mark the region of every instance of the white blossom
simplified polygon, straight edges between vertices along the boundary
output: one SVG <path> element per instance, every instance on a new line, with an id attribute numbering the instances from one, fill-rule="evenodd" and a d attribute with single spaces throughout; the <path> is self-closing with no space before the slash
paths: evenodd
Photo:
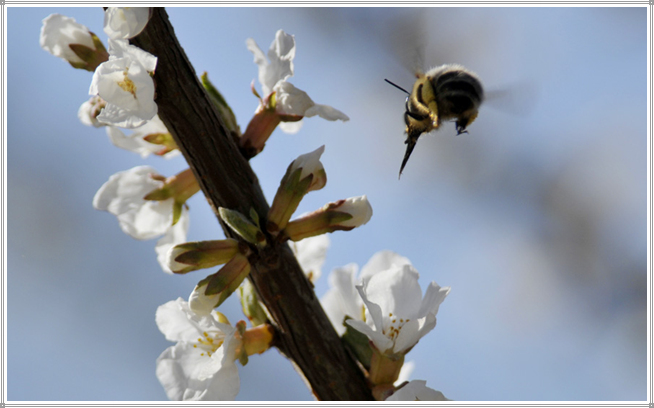
<path id="1" fill-rule="evenodd" d="M 282 30 L 278 30 L 269 50 L 267 60 L 265 55 L 253 39 L 248 39 L 246 43 L 247 47 L 254 55 L 254 61 L 259 67 L 259 80 L 262 86 L 263 95 L 265 100 L 275 91 L 276 103 L 275 111 L 280 115 L 287 115 L 301 117 L 319 116 L 330 121 L 339 120 L 346 121 L 350 118 L 343 113 L 329 106 L 316 104 L 307 94 L 286 80 L 294 74 L 295 41 L 294 36 L 287 34 Z M 283 122 L 278 126 L 287 133 L 296 133 L 301 126 L 301 120 L 291 122 Z"/>
<path id="2" fill-rule="evenodd" d="M 150 15 L 150 9 L 146 7 L 109 7 L 105 10 L 104 23 L 104 31 L 111 39 L 129 39 L 134 37 L 142 31 L 148 23 Z"/>
<path id="3" fill-rule="evenodd" d="M 297 259 L 300 266 L 311 282 L 316 282 L 320 277 L 322 273 L 321 269 L 325 261 L 327 250 L 330 244 L 330 240 L 327 234 L 323 234 L 313 237 L 307 238 L 298 242 L 291 242 L 291 247 Z"/>
<path id="4" fill-rule="evenodd" d="M 75 19 L 71 17 L 64 16 L 60 14 L 51 14 L 42 21 L 43 25 L 40 34 L 40 46 L 45 50 L 55 56 L 63 59 L 72 63 L 81 63 L 85 62 L 69 47 L 72 44 L 79 44 L 87 47 L 91 49 L 95 49 L 95 45 L 89 29 L 85 26 L 77 23 Z"/>
<path id="5" fill-rule="evenodd" d="M 157 58 L 137 47 L 131 45 L 125 40 L 110 40 L 109 60 L 99 65 L 94 73 L 89 91 L 89 95 L 98 95 L 108 103 L 97 118 L 101 122 L 111 125 L 127 128 L 134 128 L 142 125 L 155 116 L 158 110 L 154 98 L 154 82 L 149 73 L 155 71 Z"/>
<path id="6" fill-rule="evenodd" d="M 334 269 L 328 277 L 330 288 L 320 300 L 322 306 L 337 332 L 341 335 L 345 332 L 345 327 L 342 322 L 346 315 L 353 319 L 361 321 L 365 321 L 365 306 L 355 286 L 361 283 L 363 279 L 369 277 L 379 271 L 395 265 L 411 264 L 408 259 L 393 252 L 385 250 L 377 253 L 363 266 L 359 277 L 357 277 L 358 266 L 353 263 L 340 267 Z"/>
<path id="7" fill-rule="evenodd" d="M 377 350 L 386 354 L 405 354 L 426 334 L 436 326 L 436 315 L 440 305 L 450 291 L 450 287 L 442 288 L 434 282 L 430 283 L 424 296 L 418 282 L 419 274 L 410 263 L 399 263 L 397 257 L 389 255 L 375 260 L 374 266 L 375 272 L 368 276 L 363 277 L 361 285 L 357 283 L 356 288 L 366 308 L 365 321 L 350 319 L 346 323 L 355 329 L 368 336 Z"/>
<path id="8" fill-rule="evenodd" d="M 157 114 L 155 117 L 148 121 L 143 125 L 135 128 L 129 136 L 117 127 L 109 126 L 105 129 L 111 142 L 116 146 L 136 153 L 145 158 L 151 154 L 161 151 L 165 146 L 148 142 L 144 138 L 149 135 L 170 133 Z M 173 149 L 162 156 L 167 159 L 180 155 L 179 149 Z"/>
<path id="9" fill-rule="evenodd" d="M 401 388 L 393 393 L 386 401 L 450 401 L 440 392 L 432 389 L 426 386 L 426 381 L 420 380 L 413 380 L 405 385 Z"/>
<path id="10" fill-rule="evenodd" d="M 148 166 L 138 166 L 129 170 L 116 173 L 99 189 L 93 200 L 93 205 L 96 209 L 106 211 L 116 216 L 123 231 L 134 238 L 144 240 L 153 238 L 165 234 L 172 225 L 174 197 L 160 201 L 144 200 L 145 196 L 154 190 L 161 188 L 165 184 L 162 180 L 151 177 L 157 174 L 156 170 Z"/>
<path id="11" fill-rule="evenodd" d="M 169 399 L 177 401 L 233 401 L 238 393 L 240 386 L 240 381 L 236 365 L 237 353 L 241 347 L 241 341 L 234 327 L 220 322 L 218 314 L 214 311 L 209 314 L 200 316 L 191 311 L 187 302 L 180 298 L 158 307 L 156 314 L 156 323 L 167 340 L 177 343 L 164 351 L 156 361 L 156 375 L 163 386 Z"/>
<path id="12" fill-rule="evenodd" d="M 265 97 L 273 92 L 273 87 L 279 82 L 285 80 L 294 74 L 294 67 L 293 60 L 295 56 L 295 43 L 294 36 L 287 34 L 282 30 L 278 30 L 268 52 L 268 59 L 252 38 L 246 39 L 246 46 L 254 55 L 254 61 L 259 67 L 259 81 L 262 86 L 262 91 Z"/>

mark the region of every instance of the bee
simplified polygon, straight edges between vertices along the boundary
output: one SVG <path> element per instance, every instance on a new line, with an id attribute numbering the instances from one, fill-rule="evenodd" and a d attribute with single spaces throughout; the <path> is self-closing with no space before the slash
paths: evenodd
<path id="1" fill-rule="evenodd" d="M 460 65 L 454 64 L 447 64 L 430 69 L 425 73 L 420 72 L 416 74 L 417 79 L 414 84 L 411 93 L 386 79 L 386 81 L 407 94 L 404 117 L 407 137 L 405 141 L 407 148 L 400 169 L 399 178 L 420 136 L 425 133 L 438 129 L 444 121 L 455 119 L 457 134 L 467 133 L 467 128 L 477 117 L 479 108 L 484 99 L 484 91 L 480 80 L 477 75 Z"/>

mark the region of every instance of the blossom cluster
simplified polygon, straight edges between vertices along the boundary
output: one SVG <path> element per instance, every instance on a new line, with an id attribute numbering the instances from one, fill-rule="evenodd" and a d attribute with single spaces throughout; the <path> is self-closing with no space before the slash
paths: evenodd
<path id="1" fill-rule="evenodd" d="M 159 238 L 154 250 L 164 273 L 179 274 L 220 266 L 218 270 L 198 281 L 187 300 L 179 298 L 157 308 L 155 321 L 167 340 L 176 343 L 161 353 L 156 363 L 156 374 L 170 400 L 201 400 L 234 401 L 241 385 L 236 362 L 245 365 L 249 356 L 264 352 L 271 347 L 275 331 L 266 310 L 247 278 L 252 269 L 251 256 L 271 242 L 289 242 L 307 279 L 313 282 L 320 278 L 330 242 L 327 233 L 352 230 L 369 222 L 373 210 L 365 195 L 331 202 L 312 212 L 291 219 L 306 193 L 324 188 L 328 179 L 321 160 L 325 145 L 298 157 L 288 166 L 267 214 L 241 213 L 233 209 L 218 208 L 219 216 L 236 237 L 188 243 L 189 211 L 186 201 L 201 189 L 190 168 L 167 178 L 150 166 L 142 165 L 114 174 L 100 187 L 93 199 L 94 208 L 114 214 L 123 232 L 140 241 Z M 357 266 L 353 263 L 333 270 L 329 278 L 331 288 L 320 300 L 336 331 L 354 352 L 377 400 L 446 400 L 442 393 L 427 387 L 424 381 L 405 381 L 413 363 L 404 361 L 406 355 L 436 324 L 436 313 L 450 290 L 432 282 L 423 293 L 418 282 L 419 274 L 408 259 L 388 250 L 375 254 L 357 276 Z M 107 7 L 104 18 L 104 31 L 108 38 L 108 51 L 96 35 L 72 18 L 54 13 L 43 20 L 40 41 L 42 48 L 76 68 L 93 72 L 89 89 L 90 98 L 81 105 L 77 113 L 82 124 L 104 129 L 112 144 L 145 158 L 152 154 L 168 159 L 180 155 L 174 136 L 158 116 L 154 79 L 158 58 L 128 42 L 146 28 L 153 11 L 147 7 Z M 318 104 L 287 80 L 294 75 L 295 38 L 279 29 L 266 56 L 251 38 L 245 44 L 254 56 L 263 97 L 252 87 L 260 102 L 245 132 L 241 134 L 232 110 L 204 73 L 201 81 L 229 129 L 237 136 L 242 153 L 248 158 L 260 153 L 276 126 L 289 134 L 299 131 L 303 117 L 318 116 L 331 121 L 349 119 L 344 113 L 330 106 Z M 251 328 L 242 320 L 233 325 L 217 309 L 233 292 L 237 292 Z"/>

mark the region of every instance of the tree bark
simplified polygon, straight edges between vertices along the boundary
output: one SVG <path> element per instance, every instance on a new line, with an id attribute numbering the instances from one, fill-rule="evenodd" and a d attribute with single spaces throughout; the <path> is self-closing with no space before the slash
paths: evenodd
<path id="1" fill-rule="evenodd" d="M 256 176 L 223 123 L 177 40 L 164 8 L 154 8 L 151 19 L 143 32 L 131 40 L 133 44 L 157 56 L 158 61 L 154 77 L 159 115 L 173 137 L 193 172 L 226 235 L 240 240 L 220 219 L 217 209 L 223 207 L 235 210 L 247 215 L 252 207 L 259 216 L 261 225 L 266 225 L 266 217 L 269 207 Z M 275 345 L 291 360 L 304 377 L 316 398 L 320 400 L 373 400 L 364 375 L 345 349 L 318 301 L 311 284 L 304 275 L 286 242 L 280 244 L 269 238 L 269 244 L 263 250 L 256 250 L 249 259 L 252 266 L 250 278 L 261 300 L 269 311 L 276 329 Z"/>

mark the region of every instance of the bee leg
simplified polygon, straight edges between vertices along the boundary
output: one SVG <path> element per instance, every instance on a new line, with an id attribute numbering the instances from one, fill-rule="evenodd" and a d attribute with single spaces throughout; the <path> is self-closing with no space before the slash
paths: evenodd
<path id="1" fill-rule="evenodd" d="M 469 133 L 466 129 L 468 125 L 469 125 L 475 120 L 477 116 L 477 112 L 464 116 L 459 117 L 456 123 L 457 136 L 463 133 Z"/>

